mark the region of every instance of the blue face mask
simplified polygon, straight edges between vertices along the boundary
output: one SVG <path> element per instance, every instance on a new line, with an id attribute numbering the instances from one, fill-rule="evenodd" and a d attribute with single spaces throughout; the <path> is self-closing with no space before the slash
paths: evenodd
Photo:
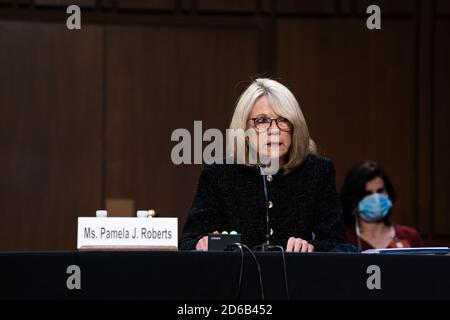
<path id="1" fill-rule="evenodd" d="M 367 196 L 360 201 L 358 207 L 360 217 L 364 220 L 371 222 L 376 222 L 382 220 L 387 214 L 392 207 L 392 203 L 388 196 L 383 194 L 376 193 L 371 195 Z"/>

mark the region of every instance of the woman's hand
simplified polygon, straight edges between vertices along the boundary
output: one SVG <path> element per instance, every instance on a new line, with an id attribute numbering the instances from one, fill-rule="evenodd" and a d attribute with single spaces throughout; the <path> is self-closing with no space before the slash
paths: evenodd
<path id="1" fill-rule="evenodd" d="M 208 236 L 204 236 L 197 242 L 196 246 L 196 250 L 201 251 L 208 251 Z"/>
<path id="2" fill-rule="evenodd" d="M 287 243 L 286 252 L 305 252 L 303 253 L 310 252 L 314 252 L 314 246 L 310 244 L 306 241 L 300 238 L 298 238 L 290 237 Z"/>

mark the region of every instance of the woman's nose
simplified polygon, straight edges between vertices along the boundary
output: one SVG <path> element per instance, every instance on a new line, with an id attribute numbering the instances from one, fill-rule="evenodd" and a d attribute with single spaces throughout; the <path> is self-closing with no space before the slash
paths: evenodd
<path id="1" fill-rule="evenodd" d="M 268 133 L 270 135 L 279 135 L 280 131 L 277 125 L 275 124 L 273 125 L 269 128 Z"/>

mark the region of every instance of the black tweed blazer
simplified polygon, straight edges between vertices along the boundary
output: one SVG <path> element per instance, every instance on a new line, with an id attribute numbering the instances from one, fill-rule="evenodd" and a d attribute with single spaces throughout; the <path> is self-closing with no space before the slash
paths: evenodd
<path id="1" fill-rule="evenodd" d="M 264 176 L 267 182 L 269 206 L 270 227 L 273 231 L 270 239 L 272 244 L 281 245 L 285 248 L 289 237 L 298 237 L 308 241 L 315 246 L 315 251 L 329 251 L 342 243 L 346 243 L 345 232 L 342 219 L 342 210 L 336 190 L 334 163 L 323 157 L 315 155 L 308 155 L 304 162 L 288 174 L 283 174 L 282 169 L 274 176 Z M 180 250 L 192 250 L 200 238 L 214 231 L 235 231 L 242 234 L 241 242 L 251 247 L 265 242 L 266 228 L 266 215 L 263 183 L 258 168 L 244 165 L 232 164 L 214 164 L 205 166 L 200 176 L 195 197 L 184 227 L 179 246 Z"/>

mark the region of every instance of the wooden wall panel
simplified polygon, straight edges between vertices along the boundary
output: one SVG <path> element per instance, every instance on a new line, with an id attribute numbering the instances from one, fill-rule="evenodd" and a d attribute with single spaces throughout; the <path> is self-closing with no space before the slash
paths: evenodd
<path id="1" fill-rule="evenodd" d="M 130 9 L 141 9 L 164 10 L 175 10 L 176 4 L 176 0 L 154 0 L 150 1 L 134 0 L 117 0 L 117 4 L 119 8 Z"/>
<path id="2" fill-rule="evenodd" d="M 76 248 L 76 229 L 77 217 L 92 214 L 101 204 L 101 143 L 102 137 L 101 106 L 101 27 L 84 27 L 83 32 L 72 33 L 60 25 L 0 22 L 0 147 L 0 218 L 0 250 L 51 250 Z"/>
<path id="3" fill-rule="evenodd" d="M 316 141 L 322 153 L 334 160 L 337 170 L 339 188 L 347 170 L 356 162 L 367 159 L 378 161 L 388 171 L 399 194 L 399 202 L 396 208 L 394 219 L 399 222 L 414 225 L 414 220 L 414 152 L 415 148 L 414 133 L 414 31 L 412 21 L 385 21 L 382 31 L 370 31 L 365 28 L 365 21 L 349 20 L 348 21 L 304 19 L 299 21 L 281 20 L 278 25 L 278 75 L 281 81 L 287 84 L 298 98 L 309 125 L 312 136 Z"/>
<path id="4" fill-rule="evenodd" d="M 34 0 L 34 4 L 37 6 L 68 6 L 74 4 L 75 4 L 81 7 L 93 7 L 95 4 L 95 0 L 80 0 L 76 1 L 70 0 Z"/>
<path id="5" fill-rule="evenodd" d="M 364 15 L 368 16 L 366 13 L 367 7 L 374 4 L 378 5 L 380 8 L 382 17 L 388 14 L 389 15 L 393 14 L 396 15 L 412 15 L 415 10 L 415 5 L 414 1 L 408 0 L 397 0 L 393 1 L 387 0 L 379 0 L 375 1 L 367 0 L 355 0 L 356 2 L 357 12 Z"/>
<path id="6" fill-rule="evenodd" d="M 257 0 L 249 0 L 245 1 L 237 0 L 218 0 L 214 1 L 206 0 L 197 0 L 197 6 L 199 11 L 208 12 L 255 12 L 257 8 Z"/>
<path id="7" fill-rule="evenodd" d="M 340 13 L 345 15 L 350 14 L 354 11 L 354 1 L 352 0 L 341 0 L 339 3 L 338 9 L 340 12 Z"/>
<path id="8" fill-rule="evenodd" d="M 281 13 L 302 14 L 334 14 L 335 10 L 336 2 L 335 0 L 305 0 L 301 1 L 293 0 L 276 0 L 277 12 Z"/>
<path id="9" fill-rule="evenodd" d="M 433 122 L 434 154 L 433 156 L 434 162 L 433 172 L 434 174 L 433 198 L 434 202 L 433 223 L 434 230 L 437 236 L 446 236 L 450 239 L 450 199 L 448 194 L 450 190 L 450 136 L 449 132 L 450 110 L 450 44 L 449 40 L 450 28 L 450 19 L 436 22 L 436 47 L 435 70 L 436 74 L 435 79 L 435 101 L 433 113 Z"/>
<path id="10" fill-rule="evenodd" d="M 450 238 L 449 200 L 446 194 L 449 189 L 449 113 L 449 0 L 377 1 L 382 10 L 382 31 L 368 31 L 365 27 L 366 7 L 373 2 L 362 0 L 327 0 L 313 1 L 279 0 L 219 1 L 213 0 L 103 1 L 83 0 L 76 3 L 90 9 L 82 15 L 82 32 L 70 32 L 65 29 L 65 6 L 73 3 L 66 0 L 35 0 L 33 6 L 19 4 L 32 2 L 0 0 L 0 218 L 0 250 L 74 249 L 76 216 L 90 215 L 107 200 L 133 200 L 136 208 L 155 208 L 162 216 L 180 216 L 180 230 L 193 197 L 200 166 L 175 166 L 170 163 L 171 131 L 181 127 L 193 130 L 193 120 L 204 120 L 204 130 L 210 127 L 227 128 L 237 98 L 253 75 L 273 76 L 290 86 L 299 99 L 312 133 L 323 154 L 333 159 L 336 165 L 339 187 L 345 173 L 355 161 L 370 158 L 381 162 L 391 175 L 401 197 L 395 212 L 395 221 L 419 227 L 429 245 L 448 245 Z"/>
<path id="11" fill-rule="evenodd" d="M 450 15 L 450 1 L 446 0 L 437 0 L 436 3 L 436 10 L 437 14 L 448 15 L 446 16 Z"/>
<path id="12" fill-rule="evenodd" d="M 417 178 L 415 182 L 417 198 L 415 199 L 418 212 L 417 222 L 426 241 L 431 240 L 433 233 L 432 220 L 433 204 L 432 200 L 433 194 L 432 186 L 433 182 L 432 165 L 433 152 L 432 123 L 432 113 L 434 97 L 433 81 L 434 75 L 434 29 L 434 10 L 432 1 L 421 1 L 418 6 L 417 27 L 417 72 L 415 76 L 416 86 L 416 107 L 417 111 L 416 120 L 416 135 L 417 139 L 416 154 L 416 164 Z"/>
<path id="13" fill-rule="evenodd" d="M 210 127 L 224 129 L 228 126 L 236 100 L 243 87 L 259 69 L 257 29 L 201 29 L 110 27 L 107 31 L 107 104 L 108 108 L 107 123 L 107 198 L 130 198 L 135 201 L 136 209 L 153 208 L 163 216 L 179 216 L 181 229 L 184 224 L 184 219 L 192 202 L 201 166 L 185 165 L 177 166 L 171 163 L 171 149 L 176 143 L 170 141 L 172 131 L 178 128 L 186 128 L 193 134 L 194 120 L 203 120 L 203 131 Z"/>

